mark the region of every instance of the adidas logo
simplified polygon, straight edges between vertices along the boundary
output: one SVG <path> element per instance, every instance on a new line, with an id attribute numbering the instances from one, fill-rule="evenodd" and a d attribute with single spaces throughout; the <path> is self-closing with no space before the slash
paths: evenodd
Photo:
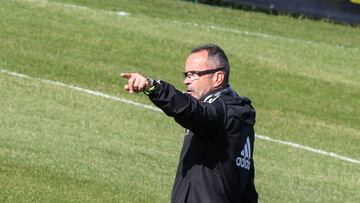
<path id="1" fill-rule="evenodd" d="M 210 103 L 213 103 L 218 97 L 219 99 L 220 95 L 218 92 L 217 94 L 213 94 L 208 96 L 204 99 L 204 102 L 212 104 Z"/>
<path id="2" fill-rule="evenodd" d="M 250 141 L 249 137 L 247 137 L 246 142 L 243 148 L 245 148 L 240 152 L 240 156 L 236 158 L 236 165 L 245 169 L 250 170 L 251 160 L 251 148 Z"/>

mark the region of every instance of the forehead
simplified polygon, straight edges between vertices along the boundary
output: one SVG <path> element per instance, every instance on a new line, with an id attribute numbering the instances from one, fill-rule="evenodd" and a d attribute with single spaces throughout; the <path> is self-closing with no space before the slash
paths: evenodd
<path id="1" fill-rule="evenodd" d="M 202 70 L 207 70 L 207 64 L 208 52 L 205 50 L 198 52 L 190 54 L 186 61 L 185 68 L 186 71 L 197 70 L 201 71 Z"/>

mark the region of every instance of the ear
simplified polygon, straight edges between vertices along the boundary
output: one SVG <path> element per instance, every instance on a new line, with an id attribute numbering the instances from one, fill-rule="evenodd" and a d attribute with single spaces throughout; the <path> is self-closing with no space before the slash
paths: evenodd
<path id="1" fill-rule="evenodd" d="M 215 73 L 213 78 L 214 82 L 214 88 L 216 88 L 222 86 L 224 79 L 224 73 L 221 71 L 219 71 Z"/>

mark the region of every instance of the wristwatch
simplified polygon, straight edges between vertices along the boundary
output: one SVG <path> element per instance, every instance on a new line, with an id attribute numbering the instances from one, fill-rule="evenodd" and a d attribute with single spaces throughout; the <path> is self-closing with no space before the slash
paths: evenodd
<path id="1" fill-rule="evenodd" d="M 147 78 L 149 84 L 150 84 L 147 88 L 143 90 L 144 94 L 149 95 L 155 92 L 155 85 L 156 81 L 155 80 L 151 78 Z"/>

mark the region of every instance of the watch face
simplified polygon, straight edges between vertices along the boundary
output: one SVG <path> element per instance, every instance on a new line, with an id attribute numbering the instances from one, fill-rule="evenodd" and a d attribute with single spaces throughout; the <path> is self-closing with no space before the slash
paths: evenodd
<path id="1" fill-rule="evenodd" d="M 154 80 L 150 78 L 147 78 L 148 82 L 150 85 L 150 87 L 154 86 Z"/>

